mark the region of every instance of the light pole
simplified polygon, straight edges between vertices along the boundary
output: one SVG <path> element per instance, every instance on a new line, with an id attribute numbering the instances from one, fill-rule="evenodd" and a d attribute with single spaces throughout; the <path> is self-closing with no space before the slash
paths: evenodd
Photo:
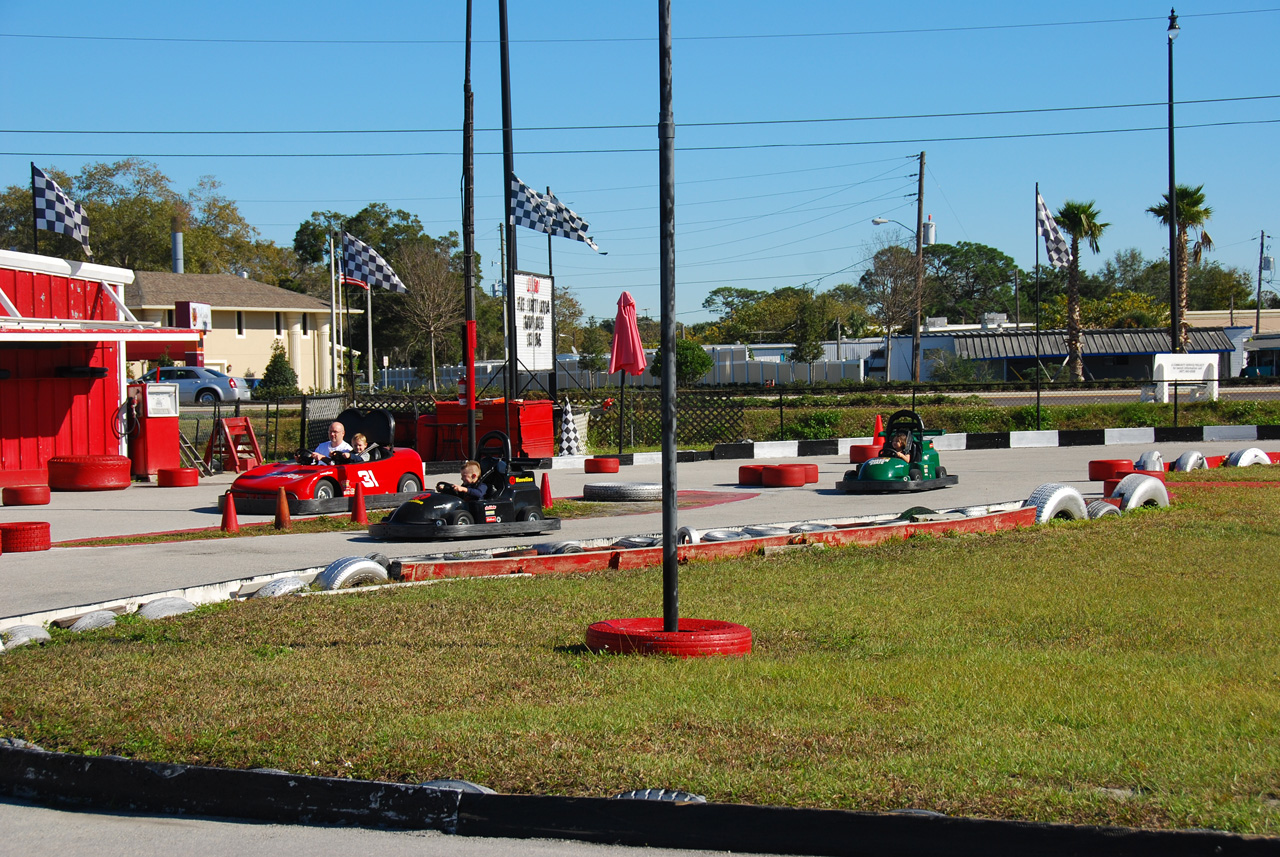
<path id="1" fill-rule="evenodd" d="M 1177 251 L 1177 222 L 1178 216 L 1175 177 L 1174 132 L 1174 89 L 1173 44 L 1180 31 L 1175 10 L 1171 9 L 1167 31 L 1168 53 L 1168 187 L 1171 317 L 1171 353 L 1182 352 L 1180 306 L 1178 281 L 1179 277 Z"/>

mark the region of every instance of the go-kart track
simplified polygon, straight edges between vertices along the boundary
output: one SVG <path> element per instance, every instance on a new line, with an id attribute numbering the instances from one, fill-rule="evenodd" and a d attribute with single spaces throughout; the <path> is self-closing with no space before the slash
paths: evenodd
<path id="1" fill-rule="evenodd" d="M 363 532 L 293 534 L 110 547 L 80 547 L 58 544 L 89 538 L 210 528 L 219 525 L 218 497 L 229 488 L 232 475 L 204 478 L 197 487 L 162 488 L 140 483 L 118 492 L 54 492 L 48 506 L 0 507 L 0 522 L 49 521 L 53 550 L 0 555 L 0 630 L 16 624 L 39 624 L 105 606 L 134 607 L 149 597 L 178 594 L 197 604 L 224 599 L 286 573 L 322 569 L 338 558 L 378 553 L 402 561 L 457 552 L 519 552 L 541 541 L 607 544 L 626 537 L 655 535 L 661 532 L 661 514 L 657 510 L 634 514 L 621 503 L 617 515 L 563 521 L 560 531 L 546 536 L 479 537 L 453 543 L 379 542 Z M 739 459 L 680 463 L 678 488 L 684 498 L 694 494 L 703 500 L 679 512 L 679 525 L 704 533 L 720 529 L 890 518 L 921 504 L 937 511 L 987 505 L 1019 506 L 1043 483 L 1060 482 L 1078 489 L 1087 501 L 1101 498 L 1102 483 L 1088 479 L 1091 459 L 1135 459 L 1156 448 L 1168 463 L 1190 450 L 1218 456 L 1268 441 L 1230 441 L 989 450 L 948 450 L 947 469 L 963 477 L 959 485 L 922 495 L 847 495 L 833 487 L 849 468 L 847 458 L 829 455 L 786 460 L 818 465 L 819 481 L 799 487 L 738 486 Z M 538 474 L 548 476 L 553 497 L 582 497 L 584 484 L 602 482 L 602 474 L 555 468 Z M 659 483 L 660 464 L 629 465 L 610 477 L 617 483 Z M 270 522 L 270 516 L 240 515 L 240 524 Z"/>

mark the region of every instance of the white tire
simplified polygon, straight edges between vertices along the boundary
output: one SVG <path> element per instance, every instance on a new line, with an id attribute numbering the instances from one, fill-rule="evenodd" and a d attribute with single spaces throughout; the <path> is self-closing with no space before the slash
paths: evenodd
<path id="1" fill-rule="evenodd" d="M 790 533 L 801 533 L 834 530 L 835 526 L 830 524 L 805 522 L 807 523 L 796 524 L 790 528 Z"/>
<path id="2" fill-rule="evenodd" d="M 3 635 L 5 644 L 9 649 L 31 643 L 42 643 L 50 641 L 51 637 L 46 629 L 39 625 L 25 624 L 13 626 L 4 630 Z"/>
<path id="3" fill-rule="evenodd" d="M 1207 467 L 1203 454 L 1198 451 L 1188 451 L 1180 455 L 1175 461 L 1170 469 L 1177 472 L 1189 472 L 1194 470 L 1203 469 Z"/>
<path id="4" fill-rule="evenodd" d="M 1120 509 L 1114 505 L 1103 500 L 1095 500 L 1087 504 L 1087 511 L 1089 519 L 1095 519 L 1108 516 L 1120 516 Z"/>
<path id="5" fill-rule="evenodd" d="M 683 791 L 660 788 L 632 790 L 614 795 L 612 799 L 661 801 L 666 802 L 697 803 L 706 803 L 708 799 L 704 796 Z"/>
<path id="6" fill-rule="evenodd" d="M 719 528 L 706 531 L 702 535 L 701 541 L 705 543 L 708 542 L 719 542 L 743 540 L 749 538 L 746 534 L 739 530 L 723 528 Z"/>
<path id="7" fill-rule="evenodd" d="M 791 532 L 786 528 L 773 526 L 749 526 L 742 529 L 747 536 L 755 538 L 782 535 L 786 535 Z"/>
<path id="8" fill-rule="evenodd" d="M 1164 483 L 1154 477 L 1134 472 L 1123 478 L 1112 493 L 1111 498 L 1121 500 L 1120 512 L 1127 512 L 1132 509 L 1144 506 L 1153 506 L 1164 508 L 1169 504 L 1167 490 Z"/>
<path id="9" fill-rule="evenodd" d="M 644 536 L 631 536 L 622 538 L 614 542 L 612 546 L 622 548 L 647 548 L 661 545 L 662 541 L 660 537 Z"/>
<path id="10" fill-rule="evenodd" d="M 583 487 L 583 499 L 601 501 L 641 501 L 660 500 L 662 488 L 661 483 L 621 482 L 601 482 L 597 483 L 586 483 Z"/>
<path id="11" fill-rule="evenodd" d="M 165 618 L 190 612 L 195 609 L 195 605 L 186 599 L 174 596 L 157 598 L 141 606 L 137 612 L 143 618 L 152 620 Z"/>
<path id="12" fill-rule="evenodd" d="M 455 779 L 438 779 L 420 783 L 420 786 L 438 789 L 478 794 L 497 794 L 495 790 L 489 787 L 463 780 Z"/>
<path id="13" fill-rule="evenodd" d="M 1036 524 L 1042 524 L 1052 520 L 1080 520 L 1089 518 L 1084 498 L 1076 488 L 1060 483 L 1046 483 L 1039 486 L 1023 504 L 1024 508 L 1035 507 L 1037 511 Z"/>
<path id="14" fill-rule="evenodd" d="M 264 598 L 277 597 L 306 590 L 307 585 L 300 577 L 290 576 L 272 580 L 254 592 L 250 598 Z"/>
<path id="15" fill-rule="evenodd" d="M 534 546 L 538 555 L 554 555 L 583 552 L 581 544 L 575 541 L 560 541 L 556 542 L 542 543 Z"/>
<path id="16" fill-rule="evenodd" d="M 1225 466 L 1243 467 L 1261 464 L 1271 464 L 1270 458 L 1267 453 L 1255 447 L 1236 451 L 1231 453 L 1224 462 Z"/>
<path id="17" fill-rule="evenodd" d="M 1149 450 L 1141 455 L 1135 462 L 1134 467 L 1135 471 L 1164 471 L 1165 469 L 1163 457 L 1159 451 L 1155 450 Z"/>
<path id="18" fill-rule="evenodd" d="M 72 632 L 76 633 L 110 627 L 116 624 L 116 614 L 108 610 L 96 610 L 81 617 L 68 629 Z"/>
<path id="19" fill-rule="evenodd" d="M 366 557 L 345 557 L 330 564 L 315 580 L 315 585 L 324 590 L 336 590 L 359 585 L 388 583 L 388 571 L 379 563 Z"/>
<path id="20" fill-rule="evenodd" d="M 696 529 L 686 526 L 681 526 L 677 533 L 677 544 L 698 544 L 701 539 L 701 533 Z"/>

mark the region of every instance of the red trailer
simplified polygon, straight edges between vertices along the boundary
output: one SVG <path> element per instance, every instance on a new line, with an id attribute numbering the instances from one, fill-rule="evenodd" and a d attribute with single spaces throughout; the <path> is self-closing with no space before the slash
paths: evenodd
<path id="1" fill-rule="evenodd" d="M 0 250 L 0 486 L 47 485 L 47 462 L 52 457 L 70 455 L 127 455 L 123 416 L 126 408 L 126 361 L 158 358 L 167 351 L 175 356 L 199 348 L 199 331 L 161 327 L 138 321 L 123 303 L 123 286 L 135 279 L 132 270 Z"/>

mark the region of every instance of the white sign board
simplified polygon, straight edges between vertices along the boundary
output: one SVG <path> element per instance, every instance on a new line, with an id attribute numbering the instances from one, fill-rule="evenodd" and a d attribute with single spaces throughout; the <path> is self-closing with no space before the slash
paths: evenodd
<path id="1" fill-rule="evenodd" d="M 206 303 L 182 301 L 175 304 L 175 326 L 182 328 L 189 328 L 207 332 L 212 331 L 212 324 L 211 305 Z"/>
<path id="2" fill-rule="evenodd" d="M 555 368 L 551 325 L 552 311 L 552 278 L 534 274 L 516 273 L 514 279 L 516 358 L 521 369 L 534 372 L 551 371 Z"/>
<path id="3" fill-rule="evenodd" d="M 179 417 L 179 405 L 178 386 L 173 384 L 147 383 L 145 387 L 146 395 L 146 416 L 151 417 Z"/>
<path id="4" fill-rule="evenodd" d="M 1179 382 L 1178 389 L 1190 389 L 1193 385 L 1202 385 L 1209 398 L 1216 401 L 1218 397 L 1218 368 L 1219 360 L 1218 355 L 1154 354 L 1152 379 L 1156 384 L 1156 400 L 1163 403 L 1170 402 L 1171 381 Z"/>

